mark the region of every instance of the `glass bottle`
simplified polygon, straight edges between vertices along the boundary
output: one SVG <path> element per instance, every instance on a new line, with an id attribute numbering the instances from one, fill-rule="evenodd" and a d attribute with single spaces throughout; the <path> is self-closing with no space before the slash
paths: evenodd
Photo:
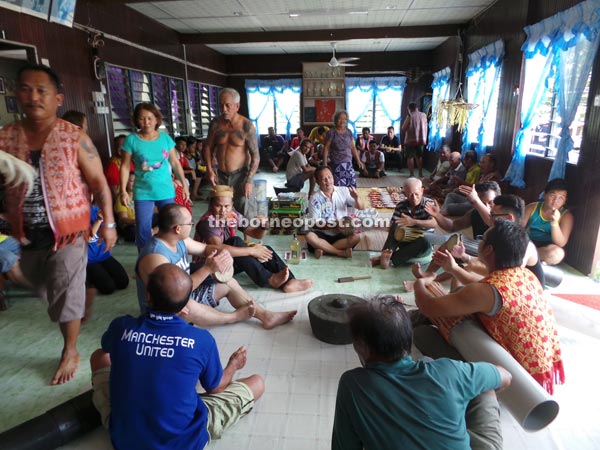
<path id="1" fill-rule="evenodd" d="M 294 232 L 293 237 L 293 238 L 290 245 L 290 258 L 289 262 L 292 264 L 299 264 L 300 260 L 301 246 L 299 241 L 297 238 L 296 234 Z"/>

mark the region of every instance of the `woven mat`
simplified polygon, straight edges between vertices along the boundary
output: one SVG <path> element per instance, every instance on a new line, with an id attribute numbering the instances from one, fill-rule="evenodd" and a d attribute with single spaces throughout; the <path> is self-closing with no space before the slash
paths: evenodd
<path id="1" fill-rule="evenodd" d="M 359 251 L 381 251 L 387 237 L 388 231 L 387 229 L 375 228 L 371 228 L 361 233 L 361 239 L 358 245 L 353 249 Z"/>

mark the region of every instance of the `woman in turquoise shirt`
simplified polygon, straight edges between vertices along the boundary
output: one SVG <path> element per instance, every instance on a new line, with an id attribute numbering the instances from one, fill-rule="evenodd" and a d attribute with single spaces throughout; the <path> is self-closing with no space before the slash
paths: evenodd
<path id="1" fill-rule="evenodd" d="M 156 106 L 151 103 L 139 103 L 134 110 L 134 120 L 139 131 L 128 136 L 122 146 L 123 154 L 120 176 L 121 180 L 120 199 L 124 206 L 129 204 L 129 195 L 126 189 L 129 172 L 130 162 L 134 161 L 135 181 L 133 192 L 136 221 L 136 245 L 140 250 L 152 236 L 152 218 L 155 206 L 159 209 L 166 204 L 174 203 L 175 191 L 171 175 L 171 170 L 182 183 L 184 200 L 188 202 L 190 198 L 189 189 L 181 166 L 176 154 L 174 141 L 168 134 L 158 131 L 162 121 L 162 115 Z"/>

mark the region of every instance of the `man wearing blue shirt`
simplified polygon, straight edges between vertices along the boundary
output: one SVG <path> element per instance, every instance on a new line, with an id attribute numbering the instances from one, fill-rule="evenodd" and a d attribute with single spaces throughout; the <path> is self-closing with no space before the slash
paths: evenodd
<path id="1" fill-rule="evenodd" d="M 404 306 L 394 297 L 377 297 L 371 301 L 355 305 L 349 310 L 350 326 L 354 346 L 363 367 L 344 372 L 339 382 L 336 403 L 332 442 L 332 450 L 386 450 L 405 449 L 452 450 L 476 448 L 502 449 L 501 428 L 495 398 L 491 390 L 506 388 L 512 377 L 504 368 L 487 363 L 467 363 L 444 358 L 429 362 L 413 361 L 410 355 L 412 343 L 412 325 Z M 471 419 L 468 407 L 476 410 L 477 417 Z M 477 397 L 477 405 L 468 404 Z M 477 429 L 471 429 L 474 424 L 478 425 Z"/>
<path id="2" fill-rule="evenodd" d="M 109 428 L 112 443 L 115 449 L 203 449 L 211 439 L 219 439 L 223 431 L 252 410 L 254 403 L 264 392 L 264 382 L 258 374 L 232 382 L 235 371 L 244 367 L 246 360 L 246 348 L 242 347 L 232 354 L 226 367 L 222 368 L 216 343 L 208 331 L 190 325 L 176 315 L 188 302 L 193 282 L 187 273 L 175 265 L 167 263 L 159 266 L 149 275 L 147 290 L 149 307 L 145 315 L 140 317 L 122 316 L 114 319 L 102 338 L 102 348 L 95 351 L 90 359 L 94 392 L 94 402 L 101 415 L 103 424 Z M 207 393 L 197 394 L 196 387 L 198 380 Z"/>

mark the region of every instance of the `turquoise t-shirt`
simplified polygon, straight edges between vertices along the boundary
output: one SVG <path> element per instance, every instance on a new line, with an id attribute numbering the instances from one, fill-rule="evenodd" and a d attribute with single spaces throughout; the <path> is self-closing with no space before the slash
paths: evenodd
<path id="1" fill-rule="evenodd" d="M 134 200 L 163 200 L 175 197 L 175 191 L 171 174 L 171 167 L 169 161 L 169 151 L 174 148 L 175 143 L 171 137 L 164 133 L 160 132 L 158 138 L 152 141 L 143 140 L 135 133 L 128 135 L 123 144 L 122 149 L 131 154 L 135 169 L 135 181 L 133 189 Z"/>
<path id="2" fill-rule="evenodd" d="M 414 361 L 408 356 L 395 362 L 369 364 L 364 368 L 357 368 L 344 373 L 339 382 L 336 403 L 332 443 L 332 450 L 395 450 L 399 449 L 410 450 L 426 449 L 431 450 L 465 450 L 470 448 L 465 419 L 466 408 L 471 399 L 485 391 L 498 388 L 501 383 L 500 374 L 494 365 L 482 362 L 468 363 L 443 358 L 430 362 Z"/>

